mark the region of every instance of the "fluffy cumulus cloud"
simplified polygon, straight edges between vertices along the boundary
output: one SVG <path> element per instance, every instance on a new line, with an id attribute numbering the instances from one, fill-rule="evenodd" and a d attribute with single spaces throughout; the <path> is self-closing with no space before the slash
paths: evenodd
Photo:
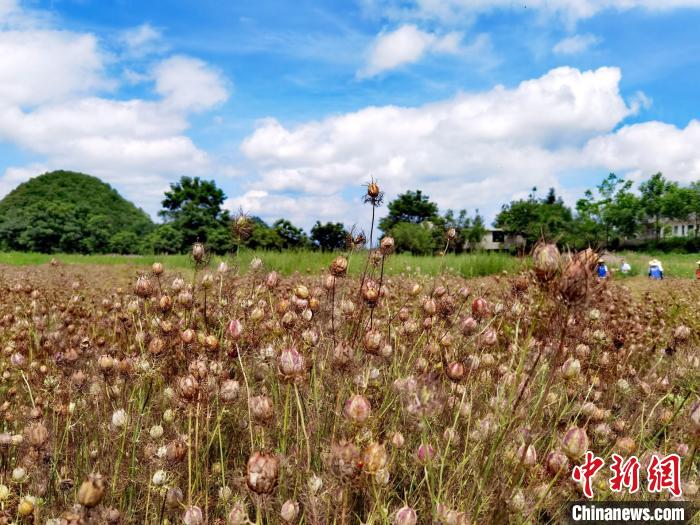
<path id="1" fill-rule="evenodd" d="M 273 119 L 262 120 L 253 134 L 242 143 L 242 151 L 260 172 L 260 180 L 251 187 L 245 203 L 263 212 L 262 202 L 284 202 L 284 195 L 291 191 L 312 202 L 338 202 L 339 196 L 361 191 L 360 182 L 376 175 L 390 197 L 407 189 L 422 188 L 443 208 L 479 208 L 491 216 L 503 202 L 526 194 L 531 187 L 564 189 L 566 174 L 599 170 L 601 174 L 613 169 L 622 174 L 649 173 L 661 170 L 672 178 L 686 180 L 697 177 L 700 156 L 698 122 L 693 122 L 684 130 L 660 123 L 635 124 L 615 129 L 640 107 L 638 103 L 626 103 L 619 91 L 621 72 L 616 68 L 602 68 L 589 72 L 563 66 L 512 88 L 498 86 L 481 93 L 461 93 L 448 100 L 416 107 L 369 107 L 359 111 L 288 127 Z M 336 217 L 351 222 L 360 221 L 363 214 L 344 199 Z"/>
<path id="2" fill-rule="evenodd" d="M 680 8 L 700 8 L 700 0 L 529 0 L 525 2 L 516 2 L 512 0 L 412 0 L 407 2 L 403 0 L 364 0 L 363 4 L 369 11 L 393 18 L 403 19 L 408 18 L 426 18 L 437 19 L 448 22 L 467 16 L 490 12 L 498 9 L 521 10 L 525 7 L 551 15 L 560 16 L 570 22 L 591 17 L 606 10 L 626 11 L 632 9 L 644 9 L 650 11 L 664 11 Z"/>
<path id="3" fill-rule="evenodd" d="M 145 76 L 154 83 L 156 98 L 152 100 L 133 99 L 125 100 L 106 96 L 118 87 L 117 82 L 106 74 L 107 60 L 95 35 L 59 30 L 18 7 L 12 0 L 0 0 L 0 110 L 0 141 L 16 145 L 40 158 L 29 166 L 10 167 L 0 179 L 0 197 L 21 181 L 46 170 L 62 168 L 84 171 L 98 176 L 115 185 L 129 197 L 152 213 L 156 210 L 168 182 L 183 173 L 202 174 L 211 168 L 211 158 L 186 135 L 191 114 L 211 109 L 226 100 L 228 93 L 227 85 L 221 74 L 202 61 L 184 56 L 169 57 L 157 62 Z M 126 36 L 127 44 L 147 45 L 157 37 L 147 27 Z"/>
<path id="4" fill-rule="evenodd" d="M 417 62 L 428 53 L 448 53 L 453 54 L 458 52 L 463 35 L 461 33 L 453 32 L 441 36 L 423 31 L 411 24 L 406 24 L 393 31 L 380 34 L 372 45 L 368 53 L 367 64 L 358 73 L 359 78 L 370 77 L 406 64 Z"/>

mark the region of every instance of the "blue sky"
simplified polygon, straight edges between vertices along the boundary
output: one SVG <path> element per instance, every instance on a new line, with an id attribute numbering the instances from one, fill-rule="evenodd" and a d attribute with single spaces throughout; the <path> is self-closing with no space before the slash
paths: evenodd
<path id="1" fill-rule="evenodd" d="M 163 190 L 183 173 L 215 179 L 228 195 L 227 205 L 273 220 L 283 215 L 308 228 L 316 219 L 364 224 L 366 212 L 359 203 L 363 182 L 375 175 L 390 197 L 408 189 L 423 188 L 443 208 L 479 209 L 491 219 L 501 203 L 526 194 L 531 187 L 555 187 L 570 203 L 611 170 L 637 180 L 659 170 L 680 183 L 700 179 L 700 125 L 697 120 L 700 42 L 693 32 L 700 26 L 700 0 L 366 0 L 339 2 L 222 1 L 0 0 L 0 195 L 20 182 L 49 169 L 75 169 L 98 175 L 155 216 Z"/>

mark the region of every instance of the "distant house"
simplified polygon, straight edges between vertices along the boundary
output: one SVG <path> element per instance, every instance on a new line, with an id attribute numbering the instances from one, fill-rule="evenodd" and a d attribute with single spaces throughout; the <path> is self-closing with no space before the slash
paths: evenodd
<path id="1" fill-rule="evenodd" d="M 700 233 L 696 219 L 693 215 L 683 219 L 661 219 L 660 224 L 660 238 L 687 237 L 694 237 Z M 653 221 L 649 221 L 642 226 L 637 236 L 636 242 L 652 240 L 656 239 L 655 229 L 655 225 Z"/>
<path id="2" fill-rule="evenodd" d="M 476 249 L 488 251 L 515 251 L 525 249 L 526 241 L 522 235 L 516 234 L 510 234 L 499 228 L 487 229 L 481 241 L 475 246 L 471 247 Z"/>

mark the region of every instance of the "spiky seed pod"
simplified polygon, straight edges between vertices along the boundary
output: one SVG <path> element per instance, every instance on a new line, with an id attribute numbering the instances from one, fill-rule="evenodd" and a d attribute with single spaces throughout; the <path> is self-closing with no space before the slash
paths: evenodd
<path id="1" fill-rule="evenodd" d="M 265 282 L 266 286 L 269 289 L 275 289 L 279 281 L 279 277 L 277 272 L 275 271 L 271 271 L 271 272 L 267 274 Z"/>
<path id="2" fill-rule="evenodd" d="M 371 279 L 366 279 L 362 286 L 361 293 L 364 300 L 369 307 L 372 308 L 376 306 L 378 302 L 380 295 L 380 288 L 377 282 Z"/>
<path id="3" fill-rule="evenodd" d="M 366 422 L 371 415 L 371 405 L 368 399 L 362 395 L 358 394 L 350 397 L 345 404 L 343 413 L 347 419 L 356 424 L 362 424 Z"/>
<path id="4" fill-rule="evenodd" d="M 691 407 L 690 411 L 690 415 L 689 419 L 692 426 L 695 431 L 700 431 L 700 401 L 696 401 Z"/>
<path id="5" fill-rule="evenodd" d="M 478 327 L 478 323 L 474 317 L 468 317 L 463 320 L 460 328 L 463 335 L 468 336 L 474 333 Z"/>
<path id="6" fill-rule="evenodd" d="M 181 333 L 180 336 L 181 341 L 185 344 L 191 344 L 194 340 L 196 335 L 194 330 L 188 328 Z"/>
<path id="7" fill-rule="evenodd" d="M 79 503 L 85 507 L 90 508 L 94 507 L 99 504 L 103 497 L 105 488 L 103 479 L 100 474 L 93 474 L 88 477 L 88 480 L 84 481 L 79 488 L 77 498 Z"/>
<path id="8" fill-rule="evenodd" d="M 250 408 L 253 419 L 257 422 L 262 424 L 268 422 L 274 418 L 274 406 L 273 401 L 269 396 L 262 395 L 258 396 L 250 397 Z"/>
<path id="9" fill-rule="evenodd" d="M 586 298 L 589 290 L 588 283 L 590 274 L 581 262 L 574 261 L 567 265 L 562 273 L 559 285 L 560 292 L 563 299 L 570 303 L 576 303 Z"/>
<path id="10" fill-rule="evenodd" d="M 204 519 L 202 511 L 198 506 L 190 506 L 186 508 L 182 518 L 183 525 L 204 525 Z"/>
<path id="11" fill-rule="evenodd" d="M 360 452 L 356 444 L 342 440 L 331 445 L 330 459 L 331 467 L 334 473 L 342 479 L 351 479 L 359 474 L 361 466 Z"/>
<path id="12" fill-rule="evenodd" d="M 363 341 L 364 347 L 368 353 L 375 354 L 378 352 L 381 347 L 382 340 L 382 336 L 380 332 L 375 330 L 370 330 L 364 335 Z"/>
<path id="13" fill-rule="evenodd" d="M 560 270 L 561 266 L 561 255 L 556 245 L 552 243 L 540 242 L 535 247 L 533 251 L 533 268 L 538 278 L 543 282 L 547 282 L 554 278 Z"/>
<path id="14" fill-rule="evenodd" d="M 199 391 L 199 383 L 195 377 L 192 374 L 179 378 L 177 385 L 178 394 L 185 400 L 190 401 L 194 400 L 197 396 Z"/>
<path id="15" fill-rule="evenodd" d="M 22 518 L 27 518 L 33 514 L 35 506 L 32 498 L 28 497 L 24 497 L 18 505 L 17 514 Z"/>
<path id="16" fill-rule="evenodd" d="M 220 391 L 219 393 L 222 400 L 225 402 L 229 403 L 233 401 L 237 398 L 240 389 L 240 385 L 237 381 L 232 379 L 228 379 L 221 384 Z"/>
<path id="17" fill-rule="evenodd" d="M 169 461 L 176 462 L 182 461 L 184 459 L 187 452 L 187 445 L 181 438 L 177 438 L 172 441 L 166 446 L 166 457 Z"/>
<path id="18" fill-rule="evenodd" d="M 385 467 L 388 458 L 385 446 L 376 442 L 372 442 L 364 449 L 362 461 L 363 461 L 364 470 L 370 474 L 374 474 Z"/>
<path id="19" fill-rule="evenodd" d="M 241 321 L 237 319 L 233 319 L 229 322 L 228 329 L 228 333 L 234 340 L 240 338 L 243 332 L 243 325 Z"/>
<path id="20" fill-rule="evenodd" d="M 134 289 L 134 293 L 138 296 L 142 298 L 146 298 L 151 296 L 153 292 L 153 287 L 149 278 L 141 274 L 137 279 Z"/>
<path id="21" fill-rule="evenodd" d="M 193 260 L 197 263 L 201 263 L 205 260 L 206 256 L 206 250 L 205 245 L 199 242 L 193 243 L 191 254 Z"/>
<path id="22" fill-rule="evenodd" d="M 332 276 L 337 277 L 342 277 L 346 275 L 348 266 L 348 260 L 342 256 L 337 256 L 331 263 L 329 269 Z"/>
<path id="23" fill-rule="evenodd" d="M 394 516 L 393 525 L 416 525 L 417 521 L 417 515 L 415 511 L 411 507 L 405 506 L 398 510 Z"/>
<path id="24" fill-rule="evenodd" d="M 295 500 L 287 499 L 283 504 L 281 508 L 280 515 L 283 521 L 290 524 L 295 521 L 299 513 L 299 504 Z"/>
<path id="25" fill-rule="evenodd" d="M 484 319 L 489 315 L 490 311 L 489 305 L 485 299 L 481 297 L 476 297 L 472 303 L 472 314 L 474 318 L 479 319 Z"/>
<path id="26" fill-rule="evenodd" d="M 36 422 L 38 423 L 33 423 L 27 427 L 25 431 L 26 435 L 26 438 L 30 445 L 36 448 L 40 448 L 44 446 L 48 440 L 49 436 L 49 433 L 46 427 L 40 422 Z"/>
<path id="27" fill-rule="evenodd" d="M 268 494 L 272 492 L 275 487 L 279 473 L 279 461 L 276 456 L 269 454 L 259 452 L 255 452 L 249 459 L 247 465 L 246 483 L 249 489 L 258 494 Z"/>
<path id="28" fill-rule="evenodd" d="M 307 300 L 308 299 L 310 294 L 309 291 L 308 287 L 304 286 L 306 285 L 297 285 L 294 289 L 294 295 L 299 299 L 303 300 Z"/>
<path id="29" fill-rule="evenodd" d="M 392 254 L 395 249 L 395 244 L 394 237 L 386 236 L 381 239 L 380 244 L 380 253 L 385 257 Z"/>
<path id="30" fill-rule="evenodd" d="M 585 454 L 589 446 L 589 441 L 585 430 L 577 427 L 571 427 L 565 434 L 562 439 L 562 447 L 567 456 L 573 459 L 579 459 Z"/>
<path id="31" fill-rule="evenodd" d="M 152 271 L 155 276 L 159 276 L 163 274 L 164 272 L 164 267 L 162 263 L 158 262 L 154 262 L 152 266 Z"/>
<path id="32" fill-rule="evenodd" d="M 379 197 L 381 193 L 379 186 L 376 182 L 372 180 L 371 182 L 367 184 L 367 196 L 373 199 L 375 199 Z"/>
<path id="33" fill-rule="evenodd" d="M 527 468 L 533 467 L 537 462 L 537 455 L 536 450 L 532 444 L 527 446 L 524 442 L 519 448 L 517 452 L 516 461 L 517 461 Z"/>
<path id="34" fill-rule="evenodd" d="M 567 456 L 559 450 L 551 451 L 547 456 L 546 461 L 546 465 L 548 469 L 553 475 L 562 474 L 568 473 L 569 469 L 569 461 Z"/>
<path id="35" fill-rule="evenodd" d="M 286 379 L 296 379 L 302 377 L 306 371 L 306 364 L 304 356 L 298 352 L 295 348 L 292 347 L 286 348 L 281 351 L 278 360 L 278 368 L 281 375 Z"/>
<path id="36" fill-rule="evenodd" d="M 245 507 L 242 502 L 239 501 L 234 504 L 229 513 L 227 517 L 227 521 L 228 525 L 245 525 L 250 524 L 247 511 Z"/>
<path id="37" fill-rule="evenodd" d="M 433 459 L 435 455 L 435 451 L 431 444 L 421 443 L 418 448 L 416 454 L 417 459 L 421 464 L 425 464 L 429 463 Z"/>
<path id="38" fill-rule="evenodd" d="M 441 296 L 437 302 L 437 313 L 440 317 L 447 318 L 453 314 L 456 308 L 456 305 L 453 297 L 449 294 L 445 294 Z"/>
<path id="39" fill-rule="evenodd" d="M 446 374 L 449 379 L 453 381 L 458 382 L 464 377 L 464 367 L 460 362 L 456 362 L 456 361 L 449 364 L 446 369 Z"/>
<path id="40" fill-rule="evenodd" d="M 159 337 L 154 337 L 150 342 L 148 346 L 148 350 L 151 355 L 160 355 L 163 351 L 165 347 L 165 341 Z"/>
<path id="41" fill-rule="evenodd" d="M 570 356 L 564 363 L 561 367 L 562 376 L 566 379 L 574 379 L 580 375 L 581 369 L 581 365 L 579 360 Z"/>
<path id="42" fill-rule="evenodd" d="M 167 295 L 163 295 L 159 300 L 159 304 L 161 311 L 166 312 L 170 311 L 172 307 L 173 302 L 171 297 Z"/>
<path id="43" fill-rule="evenodd" d="M 484 331 L 480 338 L 481 343 L 489 347 L 496 345 L 498 341 L 498 335 L 495 329 L 489 328 Z"/>

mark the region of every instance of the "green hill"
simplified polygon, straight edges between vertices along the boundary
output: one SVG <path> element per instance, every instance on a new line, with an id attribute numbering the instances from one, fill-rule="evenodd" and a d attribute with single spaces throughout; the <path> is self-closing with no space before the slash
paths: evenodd
<path id="1" fill-rule="evenodd" d="M 13 250 L 49 253 L 55 252 L 74 253 L 132 253 L 137 251 L 142 237 L 153 229 L 154 225 L 146 213 L 124 198 L 113 188 L 96 177 L 69 171 L 54 171 L 33 178 L 17 187 L 0 202 L 0 250 Z"/>

